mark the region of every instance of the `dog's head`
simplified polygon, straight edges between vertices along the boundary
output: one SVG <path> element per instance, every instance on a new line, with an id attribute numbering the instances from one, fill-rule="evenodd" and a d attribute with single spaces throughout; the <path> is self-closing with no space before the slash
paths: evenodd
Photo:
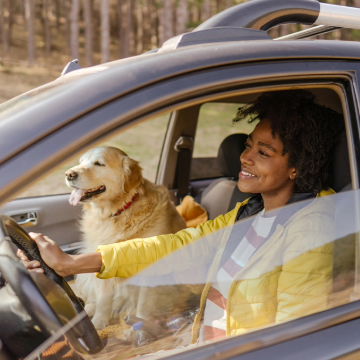
<path id="1" fill-rule="evenodd" d="M 141 168 L 136 161 L 128 157 L 126 153 L 114 147 L 109 147 L 105 146 L 92 149 L 86 152 L 80 159 L 80 164 L 70 169 L 65 172 L 65 182 L 73 191 L 69 201 L 71 205 L 76 206 L 79 201 L 86 202 L 97 202 L 105 199 L 114 202 L 124 199 L 133 190 L 143 183 Z"/>

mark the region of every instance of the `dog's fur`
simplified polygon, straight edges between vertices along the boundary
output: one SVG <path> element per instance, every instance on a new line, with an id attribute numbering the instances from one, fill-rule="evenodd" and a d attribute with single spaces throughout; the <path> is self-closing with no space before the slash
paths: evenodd
<path id="1" fill-rule="evenodd" d="M 99 245 L 104 245 L 136 238 L 144 238 L 164 234 L 174 233 L 186 227 L 185 223 L 171 201 L 166 188 L 152 183 L 142 177 L 142 170 L 137 161 L 130 158 L 122 151 L 113 147 L 99 147 L 88 151 L 81 157 L 79 165 L 69 169 L 66 173 L 66 184 L 74 190 L 69 202 L 76 205 L 80 200 L 83 204 L 83 217 L 81 221 L 81 227 L 84 243 L 83 253 L 94 252 Z M 136 298 L 137 294 L 131 294 L 131 287 L 121 287 L 121 294 L 118 290 L 122 280 L 118 278 L 104 280 L 98 279 L 92 274 L 77 275 L 75 282 L 75 290 L 79 296 L 83 298 L 86 304 L 85 309 L 91 317 L 96 329 L 102 329 L 108 325 L 117 312 L 131 312 L 136 305 L 131 303 L 130 299 Z M 83 195 L 86 189 L 97 190 L 100 186 L 103 192 L 86 199 Z M 114 215 L 119 209 L 123 209 L 128 203 L 132 204 L 118 215 Z M 131 202 L 136 194 L 135 200 Z"/>

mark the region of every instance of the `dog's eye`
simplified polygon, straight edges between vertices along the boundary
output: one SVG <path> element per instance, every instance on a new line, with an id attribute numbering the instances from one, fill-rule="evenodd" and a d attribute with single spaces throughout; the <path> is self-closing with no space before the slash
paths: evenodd
<path id="1" fill-rule="evenodd" d="M 101 163 L 97 161 L 97 162 L 94 163 L 95 166 L 105 166 L 105 164 L 101 164 Z"/>

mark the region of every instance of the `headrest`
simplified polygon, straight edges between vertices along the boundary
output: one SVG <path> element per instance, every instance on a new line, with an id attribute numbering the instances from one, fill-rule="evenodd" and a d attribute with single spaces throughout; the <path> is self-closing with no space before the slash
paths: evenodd
<path id="1" fill-rule="evenodd" d="M 238 179 L 241 168 L 240 163 L 240 154 L 244 151 L 245 147 L 245 143 L 249 135 L 243 134 L 232 134 L 225 138 L 221 144 L 218 151 L 217 161 L 217 165 L 219 172 L 223 175 L 227 177 L 232 177 Z"/>
<path id="2" fill-rule="evenodd" d="M 337 192 L 343 190 L 351 181 L 351 177 L 349 157 L 347 139 L 345 130 L 339 135 L 337 144 L 335 145 L 331 167 L 332 183 L 331 187 Z"/>

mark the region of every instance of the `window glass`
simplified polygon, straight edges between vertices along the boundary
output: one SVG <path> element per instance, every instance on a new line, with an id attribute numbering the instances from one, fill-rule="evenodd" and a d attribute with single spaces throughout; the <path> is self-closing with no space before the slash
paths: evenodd
<path id="1" fill-rule="evenodd" d="M 117 270 L 118 277 L 123 274 L 131 277 L 120 285 L 129 297 L 129 301 L 135 301 L 131 294 L 140 293 L 139 299 L 147 299 L 136 304 L 133 310 L 141 311 L 147 318 L 143 322 L 146 338 L 142 348 L 120 340 L 128 334 L 132 324 L 140 319 L 131 316 L 103 330 L 99 333 L 108 338 L 107 349 L 102 353 L 120 359 L 130 358 L 139 353 L 154 352 L 154 358 L 160 358 L 167 354 L 201 346 L 230 336 L 247 334 L 260 329 L 257 340 L 261 343 L 261 329 L 304 317 L 346 304 L 359 298 L 358 289 L 354 285 L 358 276 L 355 265 L 358 256 L 360 224 L 360 194 L 357 190 L 295 202 L 279 210 L 263 214 L 262 212 L 227 227 L 210 229 L 213 225 L 209 224 L 208 235 L 191 243 L 156 262 L 137 274 L 134 265 L 122 266 Z M 260 240 L 253 228 L 258 228 L 259 222 L 277 224 L 269 227 L 268 234 Z M 127 253 L 126 247 L 121 247 L 116 261 L 121 262 Z M 134 247 L 133 243 L 128 243 L 128 247 Z M 167 350 L 165 354 L 158 350 Z M 121 312 L 118 319 L 123 319 Z M 197 345 L 190 345 L 191 341 Z"/>
<path id="2" fill-rule="evenodd" d="M 169 120 L 170 114 L 164 115 L 141 123 L 122 132 L 101 145 L 114 146 L 119 148 L 123 151 L 127 153 L 130 157 L 139 162 L 143 170 L 143 176 L 151 181 L 155 181 L 157 169 Z M 70 189 L 65 185 L 64 178 L 65 171 L 78 164 L 78 159 L 75 159 L 58 168 L 49 175 L 43 178 L 20 194 L 18 197 L 27 197 L 70 193 Z"/>
<path id="3" fill-rule="evenodd" d="M 250 134 L 257 123 L 250 124 L 244 121 L 240 123 L 233 125 L 232 120 L 235 116 L 238 108 L 244 104 L 236 103 L 227 103 L 213 102 L 203 104 L 200 109 L 194 145 L 193 158 L 191 172 L 191 179 L 210 178 L 222 176 L 217 170 L 216 159 L 221 142 L 228 136 L 235 133 L 241 133 Z"/>

